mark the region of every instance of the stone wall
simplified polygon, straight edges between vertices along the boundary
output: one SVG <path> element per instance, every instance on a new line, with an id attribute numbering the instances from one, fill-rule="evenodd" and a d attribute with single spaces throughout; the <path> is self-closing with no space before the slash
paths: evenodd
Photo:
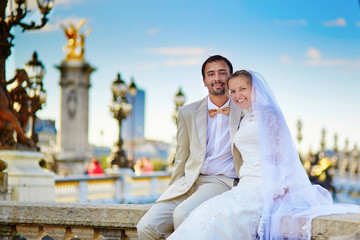
<path id="1" fill-rule="evenodd" d="M 73 203 L 52 203 L 0 201 L 0 239 L 9 239 L 17 233 L 19 233 L 29 239 L 41 239 L 41 237 L 47 235 L 55 239 L 70 239 L 75 236 L 81 239 L 101 239 L 104 237 L 107 239 L 126 239 L 133 240 L 138 239 L 136 229 L 137 223 L 150 207 L 150 205 L 136 204 L 95 204 Z M 312 239 L 329 239 L 332 237 L 347 235 L 353 235 L 360 230 L 360 214 L 346 214 L 342 215 L 338 215 L 319 217 L 313 220 L 312 229 Z"/>

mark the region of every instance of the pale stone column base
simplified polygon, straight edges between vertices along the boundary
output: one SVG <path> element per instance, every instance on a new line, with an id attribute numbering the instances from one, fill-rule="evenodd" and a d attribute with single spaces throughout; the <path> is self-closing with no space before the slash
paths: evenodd
<path id="1" fill-rule="evenodd" d="M 34 151 L 6 150 L 0 150 L 0 159 L 5 160 L 8 164 L 8 168 L 5 170 L 8 174 L 8 187 L 11 193 L 11 201 L 44 202 L 55 202 L 55 182 L 54 173 L 40 167 L 39 161 L 44 157 L 42 153 Z"/>

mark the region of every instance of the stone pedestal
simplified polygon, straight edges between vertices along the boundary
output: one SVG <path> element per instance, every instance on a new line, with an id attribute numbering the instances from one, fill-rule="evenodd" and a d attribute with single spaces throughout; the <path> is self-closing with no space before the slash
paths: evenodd
<path id="1" fill-rule="evenodd" d="M 8 187 L 11 194 L 11 201 L 38 201 L 42 202 L 55 201 L 55 181 L 53 173 L 44 169 L 39 166 L 39 161 L 44 157 L 42 153 L 31 151 L 9 150 L 0 150 L 0 159 L 5 160 L 8 164 L 8 168 L 5 170 L 8 174 Z"/>
<path id="2" fill-rule="evenodd" d="M 91 156 L 88 140 L 88 123 L 90 76 L 91 72 L 95 70 L 87 63 L 83 60 L 70 60 L 64 61 L 57 67 L 61 73 L 60 85 L 61 87 L 61 97 L 60 128 L 57 137 L 57 141 L 59 152 L 57 159 L 59 174 L 82 174 L 84 171 L 85 161 L 90 160 Z"/>

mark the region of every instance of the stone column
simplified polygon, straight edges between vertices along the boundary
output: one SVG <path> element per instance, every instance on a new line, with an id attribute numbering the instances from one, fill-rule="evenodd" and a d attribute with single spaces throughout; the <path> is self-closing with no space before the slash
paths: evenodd
<path id="1" fill-rule="evenodd" d="M 60 85 L 61 87 L 61 96 L 60 129 L 57 136 L 57 141 L 59 152 L 57 157 L 58 171 L 61 174 L 82 174 L 84 170 L 84 162 L 91 157 L 88 139 L 88 120 L 89 98 L 90 78 L 90 73 L 95 70 L 84 60 L 78 59 L 80 60 L 66 60 L 62 62 L 60 66 L 57 66 L 61 73 Z"/>

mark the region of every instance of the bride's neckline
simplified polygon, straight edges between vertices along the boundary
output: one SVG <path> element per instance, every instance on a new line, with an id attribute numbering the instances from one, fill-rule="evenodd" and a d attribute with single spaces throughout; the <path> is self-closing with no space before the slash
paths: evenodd
<path id="1" fill-rule="evenodd" d="M 248 115 L 252 113 L 253 112 L 252 107 L 252 106 L 247 107 L 249 108 L 244 108 L 243 110 L 243 114 L 246 115 Z"/>

